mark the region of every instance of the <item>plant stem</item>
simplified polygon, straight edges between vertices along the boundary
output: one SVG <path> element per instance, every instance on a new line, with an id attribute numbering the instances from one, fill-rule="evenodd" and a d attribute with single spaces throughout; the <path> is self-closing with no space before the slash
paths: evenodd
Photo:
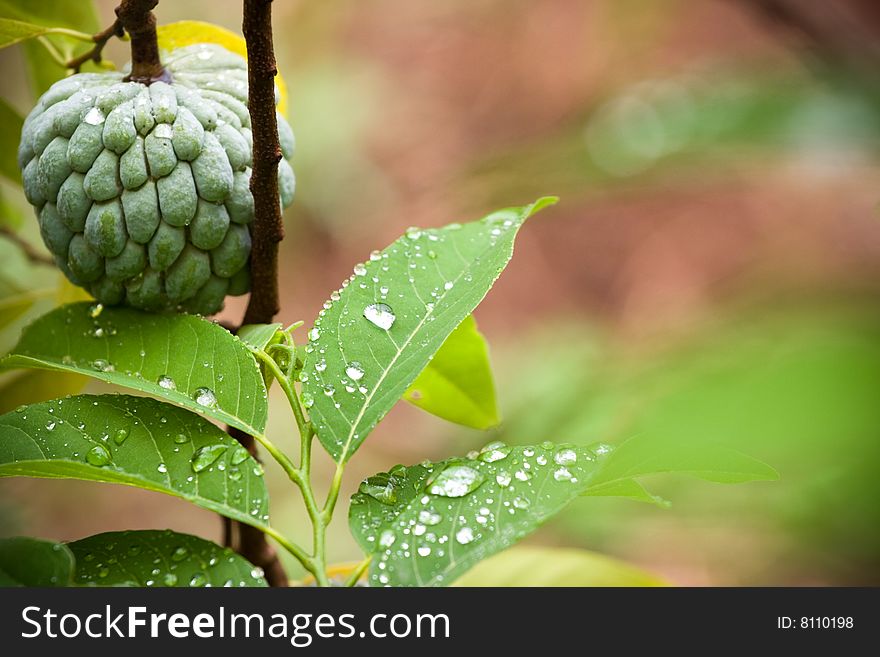
<path id="1" fill-rule="evenodd" d="M 244 6 L 243 30 L 248 52 L 249 110 L 251 114 L 253 135 L 253 162 L 251 188 L 255 201 L 255 217 L 251 227 L 252 245 L 250 265 L 252 291 L 242 324 L 271 324 L 279 308 L 278 293 L 278 243 L 283 237 L 277 179 L 277 165 L 280 155 L 274 106 L 274 57 L 272 41 L 271 12 L 268 2 L 256 3 L 246 0 Z M 239 534 L 238 551 L 245 557 L 253 562 L 258 557 L 264 561 L 260 564 L 267 573 L 267 581 L 273 586 L 286 586 L 287 578 L 276 554 L 267 543 L 264 535 L 247 525 L 235 523 Z M 256 448 L 254 438 L 231 428 L 230 433 L 256 457 Z"/>
<path id="2" fill-rule="evenodd" d="M 161 63 L 159 53 L 156 29 L 156 19 L 152 12 L 159 0 L 123 0 L 115 10 L 118 20 L 131 38 L 131 54 L 132 64 L 131 73 L 124 79 L 148 85 L 156 81 L 170 82 L 170 75 Z"/>
<path id="3" fill-rule="evenodd" d="M 90 40 L 95 44 L 92 48 L 81 55 L 69 60 L 65 64 L 66 68 L 79 72 L 82 65 L 89 61 L 97 63 L 101 62 L 103 50 L 109 40 L 115 36 L 121 38 L 124 36 L 124 29 L 119 17 L 114 22 L 114 23 L 104 30 L 91 36 Z"/>
<path id="4" fill-rule="evenodd" d="M 318 576 L 317 569 L 314 561 L 311 556 L 306 553 L 304 549 L 273 528 L 269 527 L 264 527 L 263 532 L 274 539 L 280 545 L 291 554 L 310 572 L 317 578 Z"/>
<path id="5" fill-rule="evenodd" d="M 361 562 L 360 562 L 352 572 L 345 584 L 346 587 L 354 587 L 360 579 L 371 563 L 372 557 L 368 556 Z"/>
<path id="6" fill-rule="evenodd" d="M 46 34 L 55 34 L 70 37 L 79 40 L 88 42 L 93 41 L 93 35 L 79 31 L 60 27 L 53 27 L 46 30 Z"/>
<path id="7" fill-rule="evenodd" d="M 282 156 L 277 131 L 274 78 L 277 72 L 272 33 L 271 0 L 244 0 L 243 32 L 246 42 L 248 61 L 249 108 L 253 134 L 253 163 L 250 187 L 254 200 L 255 216 L 252 228 L 252 244 L 250 269 L 252 290 L 260 292 L 252 294 L 243 323 L 269 323 L 279 310 L 278 278 L 278 246 L 284 235 L 280 207 L 277 176 L 278 164 Z"/>
<path id="8" fill-rule="evenodd" d="M 45 49 L 52 59 L 60 66 L 65 67 L 66 65 L 66 61 L 63 55 L 59 51 L 51 42 L 51 41 L 44 36 L 38 36 L 36 39 Z"/>

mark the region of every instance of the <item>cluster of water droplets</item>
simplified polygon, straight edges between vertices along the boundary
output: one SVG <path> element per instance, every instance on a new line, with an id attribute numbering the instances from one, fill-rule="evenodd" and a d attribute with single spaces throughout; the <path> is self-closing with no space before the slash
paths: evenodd
<path id="1" fill-rule="evenodd" d="M 138 577 L 129 584 L 151 587 L 210 587 L 214 585 L 232 587 L 265 586 L 264 573 L 258 566 L 244 572 L 241 559 L 230 549 L 202 549 L 191 544 L 182 543 L 170 548 L 166 545 L 173 543 L 174 533 L 168 530 L 160 532 L 144 532 L 150 536 L 138 541 L 137 535 L 141 532 L 121 533 L 118 543 L 113 541 L 101 545 L 101 551 L 89 551 L 79 557 L 84 567 L 78 569 L 77 578 L 81 584 L 97 586 L 115 571 L 121 570 L 129 576 Z M 164 540 L 154 541 L 157 536 Z"/>
<path id="2" fill-rule="evenodd" d="M 97 468 L 125 470 L 128 465 L 125 450 L 132 444 L 130 436 L 139 434 L 131 457 L 138 460 L 145 441 L 154 446 L 160 459 L 155 467 L 156 473 L 164 479 L 173 479 L 176 487 L 198 492 L 200 484 L 197 477 L 218 471 L 228 480 L 224 487 L 235 506 L 246 509 L 250 515 L 264 521 L 269 519 L 261 496 L 250 498 L 242 480 L 249 473 L 257 477 L 263 476 L 262 465 L 249 458 L 248 450 L 238 444 L 218 443 L 201 444 L 197 447 L 193 442 L 200 432 L 180 424 L 175 430 L 157 402 L 151 410 L 146 411 L 142 401 L 135 398 L 114 394 L 112 401 L 66 397 L 30 407 L 22 406 L 15 411 L 26 422 L 30 413 L 47 415 L 36 428 L 28 424 L 28 434 L 39 446 L 44 457 L 76 460 Z M 118 411 L 124 409 L 125 426 L 118 426 Z M 187 473 L 182 466 L 190 449 L 192 454 Z M 179 464 L 170 472 L 171 455 L 179 455 L 174 461 Z M 149 430 L 150 436 L 145 436 L 143 426 Z"/>
<path id="3" fill-rule="evenodd" d="M 582 482 L 595 470 L 596 462 L 610 451 L 610 447 L 602 444 L 589 448 L 547 443 L 530 447 L 512 447 L 500 441 L 494 441 L 460 459 L 454 459 L 437 464 L 427 462 L 410 468 L 399 466 L 364 480 L 353 500 L 354 516 L 363 519 L 362 534 L 373 548 L 375 565 L 370 576 L 378 584 L 389 584 L 394 576 L 408 577 L 407 582 L 420 585 L 444 580 L 446 567 L 466 559 L 463 546 L 484 542 L 495 536 L 499 542 L 483 549 L 493 551 L 501 549 L 534 528 L 534 513 L 540 514 L 544 504 L 555 506 L 554 501 L 562 491 L 566 497 L 578 494 Z M 382 505 L 364 506 L 370 499 Z"/>

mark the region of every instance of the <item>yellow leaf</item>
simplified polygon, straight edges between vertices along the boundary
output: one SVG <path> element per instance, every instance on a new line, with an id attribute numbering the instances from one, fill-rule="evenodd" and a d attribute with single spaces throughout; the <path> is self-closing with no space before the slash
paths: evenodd
<path id="1" fill-rule="evenodd" d="M 222 27 L 207 22 L 186 20 L 162 25 L 157 28 L 159 48 L 167 51 L 198 43 L 213 43 L 221 46 L 247 59 L 246 43 L 243 37 Z M 278 110 L 282 115 L 287 116 L 288 100 L 288 94 L 287 87 L 279 70 L 276 81 L 279 92 L 279 99 Z"/>

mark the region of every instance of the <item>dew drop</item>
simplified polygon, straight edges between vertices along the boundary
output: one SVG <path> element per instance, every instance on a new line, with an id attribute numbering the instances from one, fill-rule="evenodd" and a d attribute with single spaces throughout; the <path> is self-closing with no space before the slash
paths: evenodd
<path id="1" fill-rule="evenodd" d="M 506 472 L 502 471 L 497 474 L 495 478 L 499 486 L 506 487 L 511 483 L 512 479 L 510 474 Z"/>
<path id="2" fill-rule="evenodd" d="M 246 461 L 250 454 L 246 448 L 242 446 L 237 446 L 233 451 L 230 458 L 230 465 L 239 465 L 245 461 Z"/>
<path id="3" fill-rule="evenodd" d="M 121 445 L 125 442 L 129 435 L 129 430 L 126 428 L 119 428 L 115 433 L 113 440 L 116 445 Z"/>
<path id="4" fill-rule="evenodd" d="M 453 498 L 462 497 L 476 490 L 484 481 L 483 475 L 477 470 L 467 465 L 459 463 L 447 465 L 429 484 L 427 491 L 434 495 Z"/>
<path id="5" fill-rule="evenodd" d="M 209 408 L 214 408 L 217 404 L 217 400 L 214 392 L 212 389 L 205 387 L 199 387 L 193 394 L 193 399 L 200 405 Z"/>
<path id="6" fill-rule="evenodd" d="M 360 363 L 356 361 L 353 361 L 346 366 L 345 371 L 346 375 L 354 381 L 358 381 L 363 378 L 364 374 L 364 370 Z"/>
<path id="7" fill-rule="evenodd" d="M 92 362 L 92 367 L 95 371 L 102 372 L 114 372 L 114 367 L 109 361 L 102 359 L 97 359 Z"/>
<path id="8" fill-rule="evenodd" d="M 86 114 L 83 119 L 84 122 L 90 125 L 99 125 L 105 122 L 105 117 L 102 111 L 96 107 L 92 107 Z"/>
<path id="9" fill-rule="evenodd" d="M 167 472 L 167 467 L 165 463 L 160 463 L 157 467 L 157 471 L 162 474 L 168 473 Z"/>
<path id="10" fill-rule="evenodd" d="M 202 572 L 197 572 L 191 577 L 189 584 L 190 587 L 204 587 L 208 582 L 207 578 Z"/>
<path id="11" fill-rule="evenodd" d="M 570 471 L 565 467 L 561 466 L 554 471 L 553 476 L 556 481 L 569 481 L 572 479 L 572 475 Z"/>
<path id="12" fill-rule="evenodd" d="M 473 531 L 470 527 L 463 527 L 456 533 L 455 537 L 457 542 L 463 545 L 470 543 L 474 540 L 475 537 Z"/>
<path id="13" fill-rule="evenodd" d="M 367 274 L 367 270 L 364 264 L 360 263 L 354 266 L 353 272 L 357 276 L 364 276 Z"/>
<path id="14" fill-rule="evenodd" d="M 481 449 L 477 458 L 481 461 L 489 463 L 499 461 L 505 458 L 509 455 L 511 448 L 501 441 L 493 441 L 486 445 Z"/>
<path id="15" fill-rule="evenodd" d="M 56 422 L 49 420 L 45 426 L 47 431 L 52 431 L 54 430 L 56 426 Z"/>
<path id="16" fill-rule="evenodd" d="M 93 305 L 89 307 L 89 316 L 93 319 L 98 318 L 102 312 L 104 308 L 103 304 L 98 303 Z"/>
<path id="17" fill-rule="evenodd" d="M 172 551 L 171 556 L 171 560 L 175 562 L 179 562 L 185 560 L 189 555 L 189 550 L 184 546 L 179 546 Z"/>
<path id="18" fill-rule="evenodd" d="M 177 575 L 173 573 L 166 573 L 163 578 L 163 582 L 164 586 L 169 587 L 175 587 L 178 581 Z"/>
<path id="19" fill-rule="evenodd" d="M 396 540 L 396 536 L 393 531 L 385 529 L 382 533 L 379 538 L 378 545 L 381 547 L 387 548 L 392 546 Z"/>
<path id="20" fill-rule="evenodd" d="M 214 444 L 201 447 L 196 451 L 191 460 L 191 466 L 193 471 L 197 473 L 204 471 L 214 463 L 228 448 L 225 444 Z"/>
<path id="21" fill-rule="evenodd" d="M 418 520 L 425 525 L 431 526 L 439 524 L 443 518 L 438 514 L 428 510 L 421 510 L 418 516 Z"/>
<path id="22" fill-rule="evenodd" d="M 570 465 L 577 462 L 577 454 L 573 449 L 565 448 L 557 452 L 553 457 L 554 461 L 557 465 Z"/>
<path id="23" fill-rule="evenodd" d="M 327 366 L 326 361 L 326 360 L 322 358 L 317 362 L 315 364 L 315 370 L 320 373 L 321 372 L 325 371 Z"/>
<path id="24" fill-rule="evenodd" d="M 335 392 L 335 388 L 332 384 L 328 384 L 323 387 L 324 394 L 329 397 L 333 395 Z"/>
<path id="25" fill-rule="evenodd" d="M 162 388 L 168 390 L 176 390 L 176 384 L 174 380 L 170 376 L 166 375 L 161 375 L 157 380 L 157 384 Z"/>
<path id="26" fill-rule="evenodd" d="M 417 554 L 418 552 L 419 556 L 426 557 L 430 555 L 431 553 L 431 548 L 428 546 L 421 546 L 417 549 Z"/>
<path id="27" fill-rule="evenodd" d="M 363 480 L 359 487 L 359 492 L 368 495 L 383 504 L 391 505 L 397 502 L 397 488 L 401 482 L 400 478 L 389 473 L 380 473 Z"/>
<path id="28" fill-rule="evenodd" d="M 395 315 L 392 308 L 386 304 L 382 303 L 376 303 L 368 305 L 364 310 L 363 316 L 370 322 L 379 328 L 387 331 L 392 327 L 396 319 Z"/>
<path id="29" fill-rule="evenodd" d="M 314 398 L 312 394 L 306 391 L 304 391 L 301 396 L 303 406 L 307 409 L 311 408 L 314 404 Z"/>
<path id="30" fill-rule="evenodd" d="M 520 497 L 515 497 L 512 502 L 512 503 L 515 508 L 523 510 L 529 508 L 531 503 L 528 499 Z"/>
<path id="31" fill-rule="evenodd" d="M 104 446 L 100 445 L 96 445 L 87 452 L 85 459 L 88 463 L 94 466 L 101 467 L 110 463 L 111 459 L 110 454 Z"/>
<path id="32" fill-rule="evenodd" d="M 190 441 L 190 437 L 185 434 L 179 433 L 173 439 L 176 444 L 184 444 Z"/>

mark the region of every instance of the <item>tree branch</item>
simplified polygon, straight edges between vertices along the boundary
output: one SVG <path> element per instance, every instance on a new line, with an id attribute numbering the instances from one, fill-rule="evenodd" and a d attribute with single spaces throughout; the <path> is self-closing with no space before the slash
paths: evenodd
<path id="1" fill-rule="evenodd" d="M 115 10 L 118 20 L 131 38 L 131 52 L 132 66 L 130 74 L 124 80 L 137 82 L 147 85 L 157 81 L 170 82 L 170 75 L 162 65 L 159 55 L 156 27 L 156 19 L 152 12 L 159 0 L 123 0 Z"/>
<path id="2" fill-rule="evenodd" d="M 79 74 L 82 65 L 89 61 L 100 63 L 102 59 L 102 52 L 108 41 L 113 37 L 122 38 L 125 34 L 123 26 L 119 18 L 117 18 L 114 23 L 104 30 L 93 35 L 92 40 L 95 44 L 92 48 L 81 55 L 66 62 L 66 68 L 75 70 L 73 71 Z"/>
<path id="3" fill-rule="evenodd" d="M 251 294 L 242 324 L 271 323 L 279 309 L 278 280 L 278 244 L 283 238 L 277 178 L 278 163 L 281 158 L 276 119 L 274 77 L 277 71 L 274 54 L 271 18 L 271 0 L 244 0 L 243 33 L 247 43 L 249 96 L 248 102 L 253 134 L 253 163 L 250 187 L 255 203 L 255 217 L 251 227 L 252 247 L 250 260 L 251 280 Z M 287 586 L 287 578 L 277 554 L 261 531 L 241 523 L 234 523 L 235 527 L 224 524 L 224 537 L 231 540 L 237 527 L 238 551 L 252 563 L 263 568 L 267 580 L 271 586 Z M 230 433 L 255 456 L 257 452 L 254 438 L 236 429 L 230 429 Z"/>
<path id="4" fill-rule="evenodd" d="M 278 276 L 278 246 L 284 235 L 280 208 L 277 175 L 278 165 L 282 155 L 279 143 L 275 104 L 275 91 L 274 78 L 277 73 L 273 44 L 271 17 L 271 0 L 245 0 L 243 31 L 247 44 L 248 66 L 249 102 L 253 135 L 253 163 L 250 187 L 255 203 L 255 218 L 252 225 L 251 278 L 251 295 L 244 320 L 245 324 L 271 322 L 279 309 Z"/>

